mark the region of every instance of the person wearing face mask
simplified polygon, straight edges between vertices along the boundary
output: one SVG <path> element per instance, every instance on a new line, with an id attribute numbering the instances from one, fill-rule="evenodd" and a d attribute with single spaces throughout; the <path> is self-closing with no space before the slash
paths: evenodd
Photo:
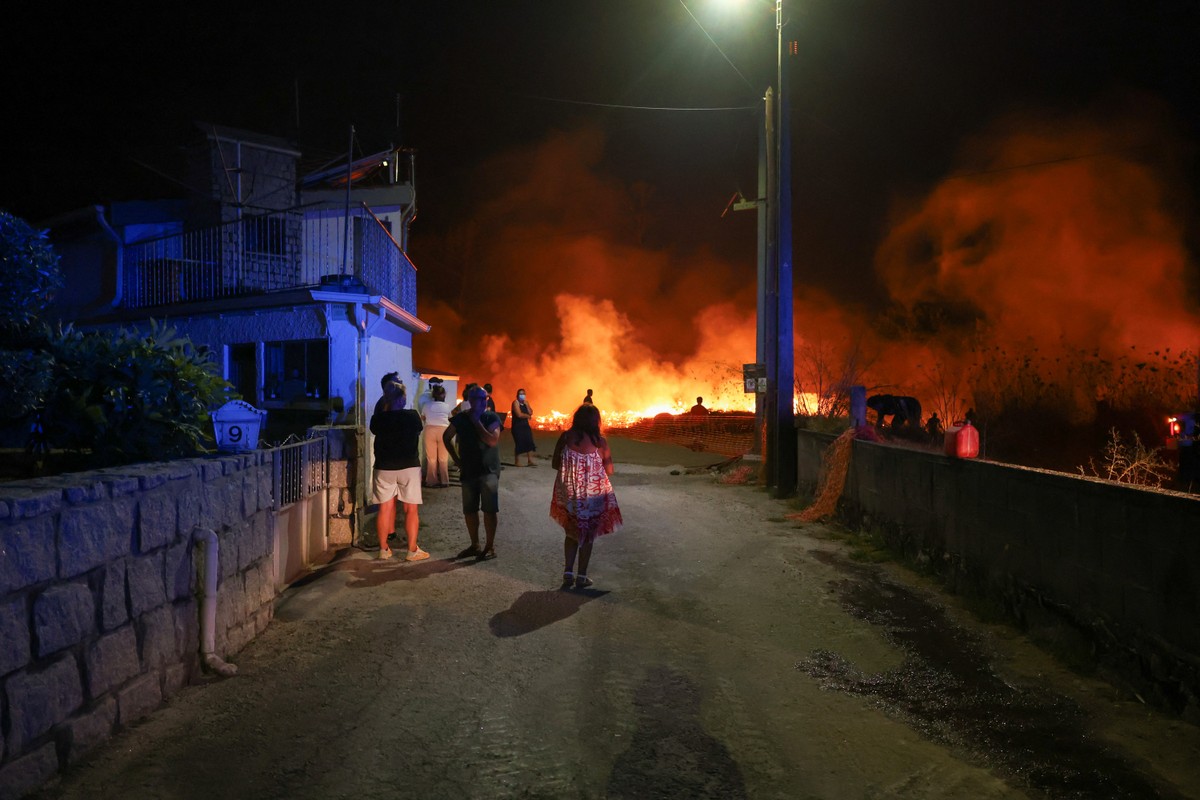
<path id="1" fill-rule="evenodd" d="M 513 401 L 511 410 L 512 424 L 511 428 L 515 448 L 514 461 L 514 466 L 521 466 L 521 456 L 526 455 L 526 465 L 531 467 L 536 466 L 533 459 L 536 448 L 534 441 L 530 422 L 533 412 L 531 405 L 527 402 L 525 389 L 518 389 L 517 398 Z"/>

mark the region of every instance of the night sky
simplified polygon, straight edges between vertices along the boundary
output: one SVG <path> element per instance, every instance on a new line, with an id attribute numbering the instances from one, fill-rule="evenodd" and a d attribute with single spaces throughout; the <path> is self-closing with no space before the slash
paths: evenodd
<path id="1" fill-rule="evenodd" d="M 558 236 L 605 243 L 607 255 L 584 271 L 560 262 L 549 274 L 562 277 L 562 291 L 618 299 L 632 277 L 606 260 L 662 259 L 643 294 L 655 302 L 620 309 L 638 330 L 648 326 L 654 303 L 678 311 L 679 329 L 645 336 L 642 343 L 665 359 L 685 358 L 697 334 L 687 323 L 719 296 L 753 309 L 754 214 L 719 216 L 733 192 L 755 193 L 757 106 L 774 73 L 773 5 L 759 0 L 563 0 L 360 4 L 153 4 L 139 12 L 89 4 L 65 12 L 55 5 L 7 10 L 0 45 L 6 81 L 0 207 L 36 221 L 86 204 L 180 194 L 178 152 L 197 119 L 295 139 L 313 168 L 344 152 L 351 123 L 362 154 L 399 143 L 416 149 L 420 214 L 412 229 L 412 253 L 421 270 L 421 316 L 474 340 L 491 334 L 545 348 L 556 341 L 552 291 L 490 289 L 512 283 L 522 250 Z M 1200 35 L 1200 3 L 990 0 L 793 0 L 785 2 L 786 38 L 797 40 L 798 55 L 791 60 L 797 291 L 818 290 L 840 304 L 880 307 L 897 294 L 876 264 L 899 215 L 961 175 L 1044 170 L 1046 163 L 1120 157 L 1150 165 L 1182 233 L 1187 295 L 1195 307 L 1200 86 L 1195 52 Z M 1032 149 L 988 144 L 1019 131 L 1108 131 L 1059 137 Z M 433 337 L 430 357 L 459 360 L 472 350 Z M 532 292 L 540 306 L 513 305 Z"/>

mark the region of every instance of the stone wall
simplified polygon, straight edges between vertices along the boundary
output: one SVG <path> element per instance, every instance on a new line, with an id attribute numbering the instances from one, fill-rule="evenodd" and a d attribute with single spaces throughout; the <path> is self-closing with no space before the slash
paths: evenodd
<path id="1" fill-rule="evenodd" d="M 357 528 L 357 520 L 361 519 L 360 509 L 357 500 L 361 492 L 358 486 L 360 470 L 365 466 L 360 462 L 364 437 L 362 432 L 351 426 L 318 426 L 310 430 L 315 433 L 321 433 L 326 437 L 328 466 L 327 506 L 329 515 L 328 538 L 331 547 L 338 548 L 356 543 L 361 535 Z M 369 492 L 369 483 L 362 491 Z"/>
<path id="2" fill-rule="evenodd" d="M 274 587 L 272 548 L 271 452 L 261 452 L 103 470 L 0 485 L 0 798 L 21 797 L 118 730 L 146 715 L 199 674 L 199 601 L 204 553 L 191 539 L 194 528 L 216 530 L 220 546 L 216 646 L 221 657 L 237 652 L 265 628 L 273 615 Z"/>
<path id="3" fill-rule="evenodd" d="M 1090 661 L 1107 678 L 1136 692 L 1144 699 L 1200 723 L 1200 546 L 1200 496 L 1152 490 L 1077 476 L 985 461 L 952 459 L 934 452 L 856 440 L 839 514 L 849 526 L 881 535 L 891 548 L 939 573 L 951 590 L 983 596 L 1005 609 L 1033 638 Z M 816 487 L 822 452 L 834 436 L 799 431 L 799 472 L 801 488 Z"/>

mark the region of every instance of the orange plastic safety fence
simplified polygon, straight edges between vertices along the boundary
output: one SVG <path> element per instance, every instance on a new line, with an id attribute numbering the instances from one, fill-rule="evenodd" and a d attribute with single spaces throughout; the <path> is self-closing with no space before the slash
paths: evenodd
<path id="1" fill-rule="evenodd" d="M 729 415 L 714 414 L 706 416 L 663 416 L 642 420 L 627 427 L 610 429 L 613 434 L 641 441 L 670 443 L 680 445 L 696 451 L 714 453 L 730 457 L 744 455 L 752 450 L 754 442 L 754 417 L 749 415 Z"/>
<path id="2" fill-rule="evenodd" d="M 816 497 L 811 505 L 800 512 L 786 515 L 790 519 L 797 519 L 807 522 L 813 522 L 833 516 L 843 492 L 851 458 L 856 431 L 852 428 L 842 433 L 826 449 L 822 456 L 824 478 L 819 485 Z"/>

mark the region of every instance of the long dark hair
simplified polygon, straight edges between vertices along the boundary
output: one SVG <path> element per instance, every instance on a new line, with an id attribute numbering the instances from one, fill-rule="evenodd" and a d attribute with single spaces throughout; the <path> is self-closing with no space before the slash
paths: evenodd
<path id="1" fill-rule="evenodd" d="M 591 441 L 594 446 L 599 446 L 602 437 L 600 429 L 601 415 L 599 409 L 589 404 L 582 404 L 577 409 L 573 417 L 571 426 L 568 430 L 576 440 L 581 440 L 586 435 Z"/>

